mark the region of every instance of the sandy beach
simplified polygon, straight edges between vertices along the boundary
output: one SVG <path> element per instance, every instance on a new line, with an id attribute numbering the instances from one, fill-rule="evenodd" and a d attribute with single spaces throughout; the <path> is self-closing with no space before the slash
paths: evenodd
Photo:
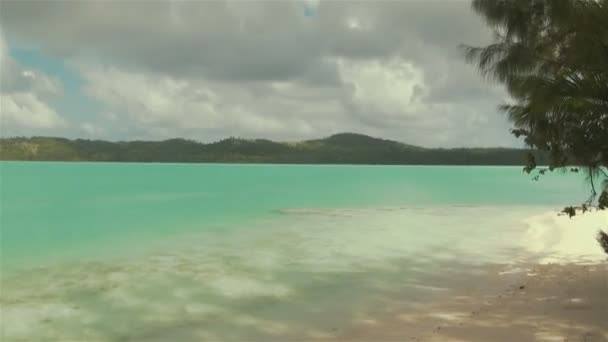
<path id="1" fill-rule="evenodd" d="M 595 342 L 608 341 L 608 263 L 603 252 L 592 238 L 599 227 L 608 227 L 608 214 L 604 212 L 593 212 L 570 219 L 555 213 L 547 213 L 528 219 L 529 228 L 522 242 L 524 248 L 540 257 L 539 262 L 484 266 L 479 268 L 468 268 L 457 265 L 436 265 L 447 268 L 443 274 L 450 277 L 450 281 L 437 280 L 438 287 L 426 286 L 422 288 L 410 287 L 402 298 L 396 297 L 393 303 L 401 309 L 388 309 L 377 317 L 370 316 L 360 319 L 357 329 L 318 337 L 333 341 L 480 341 L 576 341 Z M 409 298 L 423 298 L 425 293 L 434 293 L 432 301 L 412 302 Z M 409 301 L 404 306 L 400 301 Z"/>
<path id="2" fill-rule="evenodd" d="M 390 317 L 361 319 L 358 327 L 350 331 L 326 336 L 321 340 L 340 341 L 471 341 L 608 341 L 608 275 L 608 264 L 586 265 L 553 265 L 538 265 L 512 273 L 502 273 L 496 269 L 490 269 L 475 276 L 466 275 L 470 280 L 455 286 L 442 295 L 442 299 L 428 304 L 420 303 L 401 313 L 396 312 Z"/>

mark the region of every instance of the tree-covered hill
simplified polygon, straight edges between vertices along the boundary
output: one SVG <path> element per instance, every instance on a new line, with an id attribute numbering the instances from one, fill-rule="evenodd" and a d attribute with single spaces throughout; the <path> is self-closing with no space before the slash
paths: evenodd
<path id="1" fill-rule="evenodd" d="M 278 142 L 262 139 L 251 140 L 236 138 L 229 138 L 216 142 L 206 144 L 184 139 L 173 139 L 161 141 L 143 141 L 113 142 L 97 140 L 71 139 L 48 137 L 37 137 L 25 138 L 21 137 L 0 139 L 0 160 L 73 161 L 157 162 L 210 162 L 267 163 L 374 164 L 427 165 L 525 165 L 528 151 L 520 149 L 496 148 L 473 148 L 439 149 L 425 148 L 353 133 L 341 133 L 322 139 L 293 142 Z"/>

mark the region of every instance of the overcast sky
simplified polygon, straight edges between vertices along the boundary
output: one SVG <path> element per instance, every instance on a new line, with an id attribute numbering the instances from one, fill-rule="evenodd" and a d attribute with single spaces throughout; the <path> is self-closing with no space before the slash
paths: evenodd
<path id="1" fill-rule="evenodd" d="M 356 132 L 426 146 L 519 146 L 509 133 L 510 125 L 496 107 L 507 98 L 502 88 L 482 80 L 471 66 L 464 63 L 459 47 L 461 43 L 476 45 L 489 43 L 491 35 L 477 16 L 471 12 L 469 2 L 453 0 L 433 1 L 321 1 L 170 1 L 165 2 L 53 1 L 2 1 L 0 5 L 1 111 L 0 131 L 3 136 L 40 135 L 111 139 L 160 139 L 179 137 L 210 141 L 229 136 L 291 140 L 322 137 L 339 132 Z"/>

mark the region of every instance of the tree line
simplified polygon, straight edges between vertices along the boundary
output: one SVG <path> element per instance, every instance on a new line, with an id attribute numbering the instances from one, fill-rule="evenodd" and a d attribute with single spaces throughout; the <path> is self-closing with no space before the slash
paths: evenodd
<path id="1" fill-rule="evenodd" d="M 92 161 L 115 162 L 168 162 L 191 163 L 213 162 L 230 163 L 347 164 L 425 165 L 524 165 L 528 154 L 525 149 L 501 148 L 425 148 L 353 133 L 341 133 L 322 139 L 293 142 L 275 142 L 270 140 L 230 138 L 207 144 L 185 139 L 173 139 L 161 141 L 137 141 L 115 142 L 96 140 L 73 139 L 46 137 L 20 137 L 0 139 L 0 160 L 37 161 Z"/>

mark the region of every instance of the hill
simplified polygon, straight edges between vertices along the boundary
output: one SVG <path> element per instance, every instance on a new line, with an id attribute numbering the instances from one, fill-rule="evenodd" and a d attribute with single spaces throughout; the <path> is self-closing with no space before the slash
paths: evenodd
<path id="1" fill-rule="evenodd" d="M 207 144 L 185 139 L 173 139 L 161 141 L 142 141 L 114 142 L 95 140 L 55 138 L 56 137 L 6 138 L 0 139 L 0 160 L 71 161 L 144 162 L 172 162 L 195 163 L 203 162 L 244 163 L 291 163 L 314 164 L 361 164 L 414 165 L 524 165 L 528 151 L 521 149 L 495 148 L 471 148 L 439 149 L 425 148 L 353 133 L 341 133 L 321 139 L 292 142 L 276 142 L 264 139 L 253 139 L 228 138 L 220 141 Z"/>

